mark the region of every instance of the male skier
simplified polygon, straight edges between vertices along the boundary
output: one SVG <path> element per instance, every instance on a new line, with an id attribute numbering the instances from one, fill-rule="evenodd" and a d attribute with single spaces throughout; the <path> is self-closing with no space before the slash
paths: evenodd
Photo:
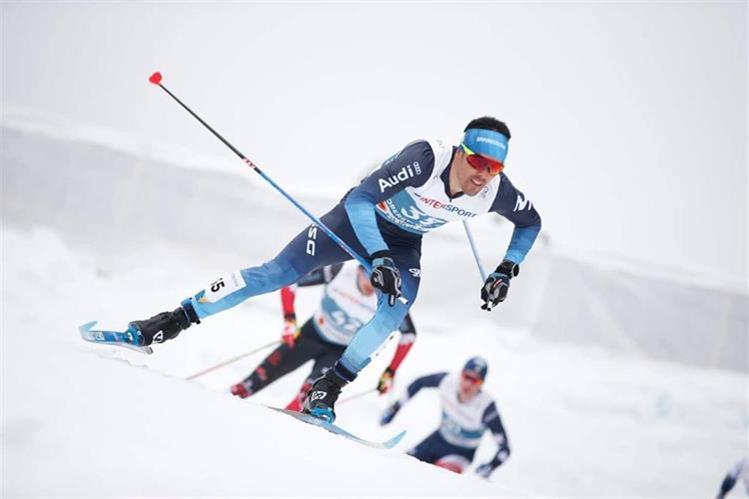
<path id="1" fill-rule="evenodd" d="M 419 378 L 409 385 L 405 394 L 385 411 L 381 419 L 381 425 L 389 424 L 405 403 L 424 387 L 435 387 L 439 389 L 442 406 L 442 420 L 439 428 L 407 453 L 418 459 L 450 470 L 461 474 L 472 462 L 485 430 L 490 429 L 498 446 L 497 452 L 491 461 L 481 465 L 476 469 L 476 473 L 486 478 L 510 456 L 509 443 L 494 401 L 490 396 L 481 390 L 488 368 L 486 361 L 478 356 L 467 360 L 460 374 L 437 373 Z"/>
<path id="2" fill-rule="evenodd" d="M 354 261 L 344 264 L 337 264 L 315 270 L 298 281 L 297 285 L 302 287 L 325 284 L 320 304 L 312 317 L 304 323 L 301 329 L 297 326 L 294 304 L 295 296 L 295 286 L 282 288 L 281 293 L 284 318 L 283 343 L 266 357 L 244 381 L 231 386 L 231 393 L 241 398 L 249 397 L 312 359 L 314 363 L 312 370 L 297 395 L 285 409 L 300 411 L 313 382 L 340 357 L 358 329 L 373 316 L 377 305 L 377 297 L 366 270 Z M 397 348 L 389 365 L 383 372 L 376 388 L 381 394 L 391 390 L 397 370 L 411 348 L 416 337 L 416 330 L 408 313 L 399 328 L 401 334 Z"/>
<path id="3" fill-rule="evenodd" d="M 334 366 L 315 382 L 305 404 L 306 412 L 330 421 L 335 419 L 334 405 L 341 391 L 370 362 L 370 356 L 402 321 L 417 295 L 420 278 L 421 239 L 424 234 L 449 222 L 467 220 L 484 213 L 496 212 L 516 225 L 510 243 L 501 263 L 487 278 L 481 288 L 482 309 L 489 310 L 506 299 L 511 279 L 518 274 L 519 266 L 531 248 L 541 228 L 541 219 L 531 202 L 514 186 L 503 172 L 511 132 L 506 124 L 490 116 L 470 121 L 458 146 L 449 146 L 438 140 L 416 140 L 390 158 L 346 194 L 340 202 L 321 218 L 322 222 L 355 251 L 369 259 L 372 267 L 371 282 L 380 292 L 376 314 L 359 331 Z M 173 312 L 163 312 L 146 320 L 130 322 L 128 330 L 138 344 L 147 345 L 176 337 L 181 331 L 209 316 L 234 306 L 250 297 L 276 290 L 293 283 L 314 269 L 351 259 L 350 255 L 313 224 L 299 234 L 274 258 L 259 266 L 235 271 L 220 277 L 206 288 L 186 299 Z"/>

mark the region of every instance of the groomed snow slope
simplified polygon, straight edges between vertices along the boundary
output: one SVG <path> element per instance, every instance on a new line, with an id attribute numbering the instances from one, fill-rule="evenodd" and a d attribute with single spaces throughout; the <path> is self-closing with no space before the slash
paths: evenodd
<path id="1" fill-rule="evenodd" d="M 3 484 L 5 497 L 226 496 L 409 496 L 430 497 L 511 496 L 705 496 L 713 491 L 729 463 L 746 450 L 746 378 L 741 374 L 624 357 L 599 349 L 544 344 L 521 332 L 501 329 L 479 320 L 463 326 L 420 314 L 420 340 L 399 374 L 400 387 L 418 375 L 442 369 L 456 369 L 468 355 L 480 353 L 488 357 L 492 371 L 486 389 L 496 396 L 513 446 L 513 457 L 486 483 L 470 475 L 457 477 L 399 454 L 434 429 L 440 416 L 435 393 L 420 394 L 386 430 L 379 431 L 375 421 L 386 402 L 372 395 L 339 406 L 339 422 L 346 427 L 370 438 L 383 438 L 402 428 L 410 432 L 396 451 L 384 452 L 362 447 L 265 410 L 260 404 L 285 404 L 302 381 L 304 368 L 248 401 L 233 400 L 226 388 L 252 370 L 258 355 L 190 383 L 181 379 L 203 368 L 276 338 L 279 322 L 277 296 L 263 297 L 219 316 L 157 348 L 153 357 L 86 344 L 78 340 L 75 325 L 96 317 L 105 325 L 122 327 L 127 318 L 143 317 L 172 304 L 165 297 L 178 296 L 203 269 L 179 250 L 137 253 L 119 259 L 118 268 L 107 267 L 103 260 L 69 248 L 52 232 L 38 230 L 28 233 L 5 229 L 2 234 L 6 260 L 19 264 L 5 267 L 3 304 Z M 370 387 L 390 354 L 391 345 L 346 393 L 355 394 Z M 317 294 L 311 290 L 300 295 L 300 310 L 308 311 Z M 484 462 L 495 449 L 487 437 L 476 461 Z"/>
<path id="2" fill-rule="evenodd" d="M 159 290 L 148 283 L 166 281 L 180 266 L 154 262 L 112 277 L 74 254 L 49 232 L 19 233 L 5 230 L 2 235 L 8 258 L 18 262 L 33 254 L 33 264 L 8 269 L 3 282 L 29 285 L 6 287 L 3 300 L 4 401 L 4 496 L 9 497 L 34 496 L 61 497 L 164 496 L 271 496 L 442 495 L 455 496 L 496 494 L 506 490 L 475 478 L 461 478 L 442 470 L 423 465 L 397 451 L 387 452 L 367 448 L 272 412 L 257 403 L 232 398 L 219 380 L 237 377 L 251 366 L 247 361 L 201 383 L 184 381 L 183 376 L 218 358 L 276 336 L 277 316 L 262 307 L 248 307 L 196 335 L 185 334 L 179 343 L 163 345 L 153 357 L 87 344 L 78 339 L 74 326 L 88 310 L 119 303 L 122 310 L 113 314 L 136 313 L 164 290 L 175 292 L 179 282 L 166 283 Z M 93 288 L 102 301 L 91 300 Z M 342 423 L 352 418 L 342 411 Z M 376 415 L 370 414 L 369 427 Z"/>

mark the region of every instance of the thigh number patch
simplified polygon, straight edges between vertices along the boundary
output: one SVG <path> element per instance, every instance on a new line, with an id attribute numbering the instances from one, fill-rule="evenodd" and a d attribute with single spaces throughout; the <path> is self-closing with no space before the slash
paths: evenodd
<path id="1" fill-rule="evenodd" d="M 205 291 L 204 296 L 200 298 L 199 302 L 215 303 L 228 295 L 247 286 L 240 271 L 235 271 L 230 274 L 222 276 L 212 283 Z"/>

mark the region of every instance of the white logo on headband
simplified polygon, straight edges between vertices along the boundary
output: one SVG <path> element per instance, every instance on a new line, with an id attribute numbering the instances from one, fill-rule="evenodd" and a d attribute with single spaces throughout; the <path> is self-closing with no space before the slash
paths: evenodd
<path id="1" fill-rule="evenodd" d="M 479 136 L 475 138 L 476 142 L 486 142 L 506 150 L 506 145 L 494 139 L 487 137 L 481 136 Z"/>

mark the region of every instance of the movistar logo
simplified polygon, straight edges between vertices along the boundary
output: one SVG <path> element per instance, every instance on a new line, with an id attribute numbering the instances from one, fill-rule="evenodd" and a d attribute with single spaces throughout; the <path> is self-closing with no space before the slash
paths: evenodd
<path id="1" fill-rule="evenodd" d="M 522 194 L 518 194 L 517 197 L 516 204 L 513 210 L 514 211 L 521 211 L 527 208 L 529 210 L 533 208 L 532 203 L 531 201 L 524 198 Z"/>
<path id="2" fill-rule="evenodd" d="M 476 142 L 486 142 L 501 148 L 502 149 L 506 149 L 506 145 L 495 139 L 489 137 L 479 136 L 475 138 Z"/>
<path id="3" fill-rule="evenodd" d="M 418 175 L 421 171 L 418 162 L 414 162 L 413 165 L 410 164 L 404 167 L 397 173 L 388 177 L 378 179 L 380 190 L 384 193 L 386 189 L 394 186 L 414 176 L 414 169 Z"/>

